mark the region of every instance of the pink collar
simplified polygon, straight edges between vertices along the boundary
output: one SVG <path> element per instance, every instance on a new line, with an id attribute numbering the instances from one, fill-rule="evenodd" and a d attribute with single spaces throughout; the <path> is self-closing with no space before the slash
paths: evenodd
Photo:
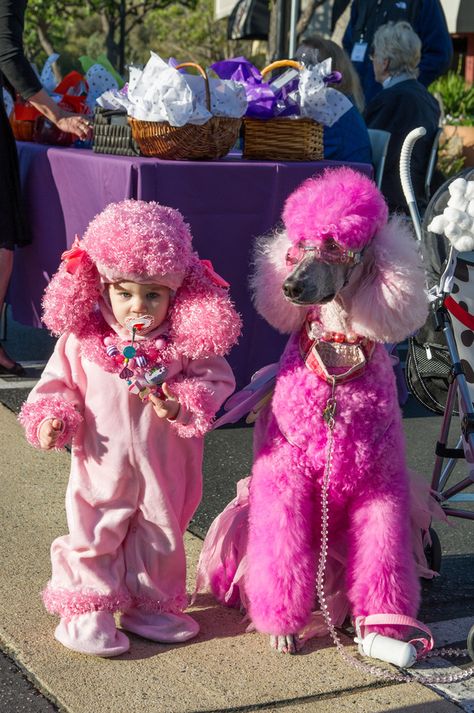
<path id="1" fill-rule="evenodd" d="M 358 336 L 350 337 L 342 333 L 334 332 L 322 332 L 316 336 L 313 335 L 313 321 L 306 320 L 300 332 L 299 345 L 301 356 L 307 367 L 322 379 L 332 384 L 345 382 L 362 375 L 374 351 L 375 343 L 367 338 Z"/>

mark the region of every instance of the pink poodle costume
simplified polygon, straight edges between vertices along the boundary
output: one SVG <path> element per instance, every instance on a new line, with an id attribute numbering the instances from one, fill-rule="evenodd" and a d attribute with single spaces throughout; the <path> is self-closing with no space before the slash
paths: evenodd
<path id="1" fill-rule="evenodd" d="M 324 581 L 325 605 L 334 625 L 341 625 L 349 611 L 354 619 L 372 614 L 416 615 L 419 603 L 419 587 L 411 542 L 410 490 L 400 412 L 392 363 L 383 342 L 397 343 L 425 322 L 427 310 L 423 270 L 414 237 L 397 216 L 388 219 L 387 205 L 373 182 L 352 169 L 328 169 L 322 176 L 306 181 L 288 199 L 283 212 L 284 229 L 263 240 L 257 251 L 253 282 L 255 307 L 271 325 L 292 335 L 281 359 L 271 402 L 260 412 L 256 425 L 254 464 L 249 482 L 241 482 L 237 497 L 211 526 L 200 560 L 198 590 L 210 586 L 218 600 L 230 606 L 244 604 L 256 629 L 277 637 L 307 636 L 309 626 L 316 634 L 318 617 L 311 618 L 312 611 L 318 609 L 316 590 L 318 556 L 320 552 L 322 490 L 327 465 L 329 433 L 333 436 L 328 483 L 328 547 Z M 330 241 L 359 258 L 341 289 L 323 303 L 298 305 L 285 298 L 282 288 L 294 268 L 287 257 L 301 244 L 316 254 Z M 360 370 L 335 381 L 311 361 L 317 348 L 343 344 L 338 356 L 359 346 L 367 359 Z M 387 625 L 377 631 L 400 639 L 403 630 Z M 321 264 L 329 276 L 332 266 Z M 327 408 L 334 397 L 335 411 Z"/>
<path id="2" fill-rule="evenodd" d="M 69 534 L 55 540 L 51 547 L 52 577 L 42 596 L 48 611 L 62 617 L 55 637 L 73 650 L 105 656 L 114 656 L 128 649 L 128 638 L 115 628 L 113 612 L 122 612 L 121 627 L 159 641 L 183 641 L 197 633 L 198 624 L 182 612 L 186 606 L 184 532 L 201 498 L 203 436 L 209 429 L 216 411 L 235 387 L 233 375 L 224 357 L 240 334 L 240 320 L 231 303 L 224 282 L 192 249 L 190 230 L 177 210 L 151 202 L 129 200 L 110 205 L 90 222 L 82 241 L 77 240 L 48 286 L 44 299 L 44 322 L 59 338 L 55 351 L 19 415 L 30 444 L 38 446 L 38 428 L 46 418 L 59 418 L 65 424 L 56 448 L 72 443 L 72 464 L 66 499 Z M 124 360 L 124 349 L 131 344 L 131 334 L 115 322 L 103 285 L 120 279 L 144 283 L 158 282 L 174 290 L 166 322 L 136 340 L 135 357 Z M 175 421 L 158 418 L 146 400 L 147 385 L 164 381 L 182 406 Z"/>

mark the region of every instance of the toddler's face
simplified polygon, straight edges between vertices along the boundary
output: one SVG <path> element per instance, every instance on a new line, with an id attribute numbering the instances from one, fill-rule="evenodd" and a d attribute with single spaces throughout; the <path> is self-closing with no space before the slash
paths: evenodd
<path id="1" fill-rule="evenodd" d="M 126 326 L 127 320 L 142 317 L 146 315 L 153 317 L 153 324 L 142 330 L 142 334 L 155 328 L 161 324 L 167 316 L 170 300 L 170 292 L 169 288 L 156 283 L 148 283 L 144 284 L 128 281 L 109 284 L 109 296 L 112 310 L 116 320 L 122 326 Z"/>

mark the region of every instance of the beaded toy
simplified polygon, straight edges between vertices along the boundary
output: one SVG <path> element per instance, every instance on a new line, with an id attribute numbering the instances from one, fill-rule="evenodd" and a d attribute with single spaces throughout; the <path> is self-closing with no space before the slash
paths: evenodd
<path id="1" fill-rule="evenodd" d="M 156 364 L 142 375 L 138 375 L 132 370 L 136 367 L 143 369 L 147 364 L 147 359 L 144 355 L 138 354 L 135 345 L 136 333 L 152 326 L 154 319 L 151 315 L 145 315 L 139 318 L 127 318 L 124 325 L 132 332 L 132 339 L 131 344 L 124 347 L 121 353 L 110 337 L 104 340 L 107 355 L 115 359 L 123 357 L 122 366 L 119 377 L 127 381 L 130 392 L 138 395 L 142 401 L 147 401 L 152 392 L 160 398 L 166 398 L 161 386 L 165 380 L 167 372 L 166 367 L 160 364 Z"/>

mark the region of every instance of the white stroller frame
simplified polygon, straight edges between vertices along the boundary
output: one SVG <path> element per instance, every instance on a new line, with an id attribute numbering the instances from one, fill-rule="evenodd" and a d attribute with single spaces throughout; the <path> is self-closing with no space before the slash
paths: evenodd
<path id="1" fill-rule="evenodd" d="M 469 259 L 470 264 L 474 264 L 474 252 L 460 253 L 451 245 L 448 254 L 446 268 L 442 274 L 438 285 L 429 291 L 437 331 L 443 331 L 451 361 L 451 376 L 439 439 L 436 445 L 436 454 L 431 483 L 432 494 L 442 507 L 447 516 L 474 520 L 474 512 L 452 506 L 460 502 L 474 502 L 474 493 L 463 492 L 474 484 L 474 414 L 473 401 L 463 369 L 449 311 L 445 305 L 445 300 L 451 293 L 455 268 L 458 257 Z M 411 181 L 410 168 L 411 155 L 415 142 L 427 132 L 422 126 L 409 133 L 405 139 L 400 156 L 400 174 L 403 191 L 413 223 L 417 240 L 422 244 L 421 219 L 415 199 Z M 454 449 L 446 447 L 454 409 L 456 394 L 458 399 L 459 412 L 461 417 L 461 434 Z M 460 457 L 464 458 L 470 465 L 469 475 L 450 487 L 446 487 Z M 474 625 L 467 635 L 467 647 L 470 657 L 474 661 Z M 438 549 L 439 543 L 435 537 Z"/>
<path id="2" fill-rule="evenodd" d="M 450 316 L 444 302 L 451 292 L 454 273 L 458 256 L 468 258 L 470 263 L 474 261 L 474 253 L 459 253 L 451 245 L 446 267 L 437 286 L 429 292 L 436 324 L 436 329 L 444 333 L 452 365 L 451 370 L 451 382 L 449 387 L 439 440 L 436 446 L 436 455 L 431 484 L 433 495 L 438 501 L 447 515 L 474 521 L 474 512 L 451 506 L 458 502 L 474 502 L 474 493 L 461 493 L 474 483 L 474 413 L 473 402 L 462 366 Z M 421 221 L 412 186 L 410 174 L 410 159 L 415 142 L 427 132 L 421 127 L 410 132 L 405 139 L 400 156 L 400 174 L 404 193 L 413 223 L 417 239 L 421 244 Z M 455 449 L 446 447 L 457 393 L 461 417 L 461 433 Z M 464 458 L 468 463 L 473 464 L 469 475 L 458 483 L 448 488 L 447 484 L 459 458 Z"/>

